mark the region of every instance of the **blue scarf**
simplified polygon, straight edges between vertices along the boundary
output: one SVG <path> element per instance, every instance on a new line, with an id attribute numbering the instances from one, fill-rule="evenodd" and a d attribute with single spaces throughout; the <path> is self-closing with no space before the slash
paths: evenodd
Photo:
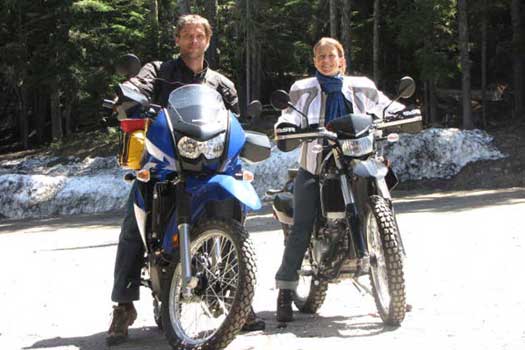
<path id="1" fill-rule="evenodd" d="M 332 77 L 321 74 L 319 71 L 316 71 L 316 77 L 321 87 L 322 91 L 327 94 L 326 108 L 325 121 L 325 125 L 329 123 L 332 120 L 353 112 L 351 106 L 350 102 L 345 103 L 345 98 L 342 92 L 343 78 L 341 74 Z"/>

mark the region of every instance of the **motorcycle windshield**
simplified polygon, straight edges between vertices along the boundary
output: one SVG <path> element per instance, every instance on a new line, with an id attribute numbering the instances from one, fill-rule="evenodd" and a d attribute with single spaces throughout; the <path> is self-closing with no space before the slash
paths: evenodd
<path id="1" fill-rule="evenodd" d="M 368 115 L 364 114 L 348 114 L 348 115 L 332 120 L 329 124 L 331 129 L 339 133 L 345 134 L 348 136 L 356 137 L 360 137 L 368 131 L 372 125 L 372 117 Z"/>
<path id="2" fill-rule="evenodd" d="M 210 139 L 225 131 L 227 127 L 228 112 L 225 106 L 221 95 L 215 90 L 205 85 L 191 84 L 180 87 L 171 93 L 168 100 L 168 106 L 167 111 L 169 120 L 174 131 L 200 141 L 205 141 Z"/>

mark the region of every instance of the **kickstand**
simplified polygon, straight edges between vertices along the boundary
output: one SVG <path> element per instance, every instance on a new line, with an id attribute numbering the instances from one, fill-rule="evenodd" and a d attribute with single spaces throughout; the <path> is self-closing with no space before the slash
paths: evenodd
<path id="1" fill-rule="evenodd" d="M 372 295 L 372 294 L 371 290 L 359 282 L 357 279 L 353 278 L 351 280 L 353 284 L 360 293 L 363 296 L 367 294 Z"/>

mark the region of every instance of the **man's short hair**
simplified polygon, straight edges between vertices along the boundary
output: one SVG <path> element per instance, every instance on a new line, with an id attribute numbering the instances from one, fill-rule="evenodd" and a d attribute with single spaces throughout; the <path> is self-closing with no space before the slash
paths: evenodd
<path id="1" fill-rule="evenodd" d="M 202 25 L 204 28 L 207 38 L 211 38 L 212 34 L 212 29 L 210 24 L 208 20 L 200 15 L 192 14 L 188 14 L 180 16 L 176 23 L 175 34 L 176 37 L 179 37 L 181 32 L 185 25 L 189 24 L 193 24 Z"/>

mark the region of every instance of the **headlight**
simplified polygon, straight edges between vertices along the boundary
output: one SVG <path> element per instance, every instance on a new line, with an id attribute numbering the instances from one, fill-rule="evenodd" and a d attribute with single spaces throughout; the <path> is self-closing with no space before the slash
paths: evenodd
<path id="1" fill-rule="evenodd" d="M 192 159 L 196 159 L 202 154 L 208 159 L 212 159 L 217 158 L 223 153 L 224 147 L 225 133 L 221 133 L 221 134 L 209 140 L 202 142 L 193 139 L 185 136 L 180 139 L 177 145 L 180 155 L 186 158 Z"/>
<path id="2" fill-rule="evenodd" d="M 353 139 L 339 140 L 344 156 L 352 156 L 356 157 L 365 155 L 373 152 L 374 135 L 371 134 L 367 136 L 357 139 Z"/>

